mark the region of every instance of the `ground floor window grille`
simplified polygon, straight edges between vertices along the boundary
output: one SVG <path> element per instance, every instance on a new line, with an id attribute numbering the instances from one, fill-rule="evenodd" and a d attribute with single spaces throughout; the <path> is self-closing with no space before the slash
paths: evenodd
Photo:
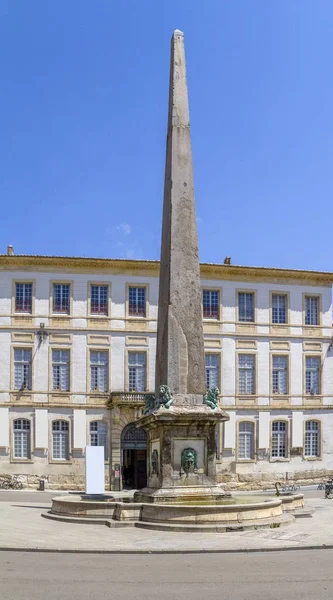
<path id="1" fill-rule="evenodd" d="M 274 458 L 288 458 L 287 437 L 287 423 L 283 421 L 279 422 L 280 421 L 276 421 L 272 423 L 272 447 L 271 456 Z"/>
<path id="2" fill-rule="evenodd" d="M 243 421 L 239 423 L 239 426 L 238 455 L 239 459 L 250 460 L 254 460 L 254 422 L 249 422 Z"/>
<path id="3" fill-rule="evenodd" d="M 25 419 L 16 419 L 13 424 L 14 448 L 14 459 L 30 459 L 31 455 L 30 446 L 30 421 Z"/>
<path id="4" fill-rule="evenodd" d="M 66 421 L 57 420 L 59 421 L 53 421 L 52 426 L 52 434 L 53 438 L 52 443 L 52 453 L 53 459 L 62 460 L 69 460 L 69 423 Z"/>
<path id="5" fill-rule="evenodd" d="M 94 421 L 90 423 L 90 446 L 104 446 L 104 459 L 107 460 L 107 426 L 105 422 L 101 421 Z"/>
<path id="6" fill-rule="evenodd" d="M 316 457 L 320 456 L 319 438 L 320 428 L 320 424 L 316 421 L 306 421 L 305 426 L 305 436 L 304 455 L 307 457 Z"/>

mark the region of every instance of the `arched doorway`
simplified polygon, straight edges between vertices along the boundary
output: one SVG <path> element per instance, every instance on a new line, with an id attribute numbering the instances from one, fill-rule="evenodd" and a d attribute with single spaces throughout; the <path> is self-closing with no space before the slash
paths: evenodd
<path id="1" fill-rule="evenodd" d="M 139 489 L 145 487 L 147 483 L 146 456 L 147 440 L 146 432 L 141 428 L 136 427 L 134 423 L 129 423 L 123 430 L 121 436 L 122 464 L 122 481 L 124 489 Z"/>

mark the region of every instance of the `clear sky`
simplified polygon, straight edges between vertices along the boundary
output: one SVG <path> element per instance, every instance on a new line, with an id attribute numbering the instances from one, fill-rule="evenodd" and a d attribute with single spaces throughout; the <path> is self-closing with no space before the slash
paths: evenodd
<path id="1" fill-rule="evenodd" d="M 333 271 L 332 201 L 333 183 L 333 1 L 325 0 L 0 0 L 0 126 L 0 253 L 11 243 L 16 253 L 159 259 L 167 113 L 170 39 L 174 28 L 182 29 L 185 35 L 200 254 L 201 261 L 222 262 L 228 254 L 236 264 L 327 270 Z"/>

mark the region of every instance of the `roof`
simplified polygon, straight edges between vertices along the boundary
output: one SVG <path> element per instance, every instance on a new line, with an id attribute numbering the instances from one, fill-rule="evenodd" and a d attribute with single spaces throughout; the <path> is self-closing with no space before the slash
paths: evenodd
<path id="1" fill-rule="evenodd" d="M 159 261 L 143 259 L 104 258 L 69 256 L 30 255 L 18 254 L 0 254 L 0 269 L 7 270 L 68 271 L 68 270 L 89 272 L 94 271 L 98 272 L 125 273 L 146 276 L 157 276 L 159 271 Z M 281 282 L 285 280 L 290 283 L 300 282 L 315 285 L 331 285 L 333 281 L 333 272 L 292 269 L 285 269 L 274 267 L 266 267 L 211 263 L 200 263 L 201 277 L 209 279 L 222 279 L 253 280 L 257 279 Z"/>

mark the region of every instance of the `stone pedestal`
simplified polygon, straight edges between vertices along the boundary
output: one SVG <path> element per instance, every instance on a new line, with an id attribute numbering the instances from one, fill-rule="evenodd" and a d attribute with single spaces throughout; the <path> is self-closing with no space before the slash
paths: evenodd
<path id="1" fill-rule="evenodd" d="M 228 416 L 220 408 L 212 409 L 203 403 L 203 397 L 199 395 L 176 395 L 172 406 L 168 409 L 163 406 L 152 412 L 138 421 L 137 425 L 145 429 L 147 434 L 148 487 L 135 493 L 135 502 L 157 502 L 216 501 L 225 497 L 226 493 L 216 485 L 216 426 L 219 422 L 227 420 Z"/>

